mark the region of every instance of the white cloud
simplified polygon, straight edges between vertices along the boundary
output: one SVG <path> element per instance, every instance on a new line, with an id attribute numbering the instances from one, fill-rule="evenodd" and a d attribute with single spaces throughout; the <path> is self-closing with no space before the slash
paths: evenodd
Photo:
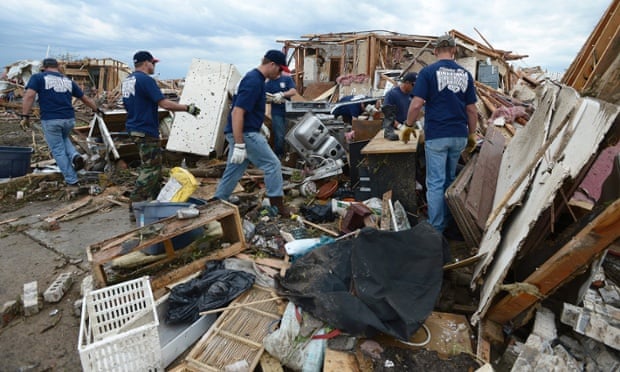
<path id="1" fill-rule="evenodd" d="M 19 60 L 43 58 L 49 46 L 52 55 L 100 58 L 110 57 L 129 63 L 134 52 L 141 49 L 149 50 L 163 61 L 156 67 L 161 78 L 184 77 L 193 57 L 235 64 L 242 74 L 258 65 L 263 54 L 268 49 L 283 47 L 276 40 L 299 39 L 302 35 L 377 30 L 385 30 L 414 35 L 439 35 L 451 29 L 455 29 L 477 40 L 484 42 L 475 29 L 495 48 L 530 56 L 524 60 L 513 62 L 518 66 L 540 66 L 548 70 L 561 72 L 569 66 L 609 5 L 610 0 L 555 0 L 489 1 L 473 0 L 466 2 L 449 1 L 361 0 L 354 2 L 342 0 L 304 0 L 270 4 L 262 1 L 234 0 L 215 2 L 200 2 L 192 0 L 135 2 L 115 0 L 68 1 L 56 2 L 37 0 L 5 0 L 0 3 L 0 67 Z"/>

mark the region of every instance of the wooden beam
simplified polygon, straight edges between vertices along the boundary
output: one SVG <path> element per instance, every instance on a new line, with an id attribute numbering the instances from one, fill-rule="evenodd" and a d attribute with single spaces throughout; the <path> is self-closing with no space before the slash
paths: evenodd
<path id="1" fill-rule="evenodd" d="M 620 198 L 610 205 L 591 222 L 586 226 L 537 270 L 524 281 L 537 287 L 540 294 L 548 295 L 567 282 L 575 275 L 588 265 L 606 248 L 613 242 L 620 237 Z M 486 318 L 501 324 L 505 323 L 513 319 L 540 300 L 535 295 L 522 292 L 514 296 L 509 295 L 504 297 L 488 311 Z"/>

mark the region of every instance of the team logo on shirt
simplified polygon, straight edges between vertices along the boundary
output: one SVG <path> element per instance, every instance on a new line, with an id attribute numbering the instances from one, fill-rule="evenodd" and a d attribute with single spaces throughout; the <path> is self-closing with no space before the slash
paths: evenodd
<path id="1" fill-rule="evenodd" d="M 438 83 L 438 90 L 441 91 L 446 88 L 455 93 L 461 92 L 465 93 L 467 89 L 468 77 L 467 72 L 462 69 L 452 69 L 444 67 L 440 67 L 436 72 L 437 79 Z"/>
<path id="2" fill-rule="evenodd" d="M 122 83 L 122 88 L 121 86 L 122 93 L 122 97 L 124 98 L 128 98 L 131 96 L 135 96 L 135 90 L 136 80 L 135 76 L 128 76 Z"/>
<path id="3" fill-rule="evenodd" d="M 53 90 L 57 93 L 63 93 L 72 92 L 72 83 L 70 79 L 66 77 L 62 76 L 48 75 L 44 75 L 45 89 L 48 90 Z"/>

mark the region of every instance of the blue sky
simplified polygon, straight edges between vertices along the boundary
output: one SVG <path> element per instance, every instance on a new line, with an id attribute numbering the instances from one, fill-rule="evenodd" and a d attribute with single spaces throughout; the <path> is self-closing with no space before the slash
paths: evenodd
<path id="1" fill-rule="evenodd" d="M 276 40 L 299 39 L 302 35 L 322 33 L 385 30 L 414 35 L 440 35 L 449 30 L 455 29 L 483 43 L 476 30 L 495 48 L 530 56 L 522 60 L 511 62 L 516 67 L 540 67 L 550 72 L 562 72 L 567 69 L 610 4 L 612 0 L 523 0 L 518 2 L 505 0 L 486 1 L 398 0 L 312 0 L 270 2 L 249 0 L 229 0 L 220 2 L 179 0 L 173 1 L 152 0 L 147 2 L 110 0 L 99 1 L 2 0 L 0 4 L 0 68 L 24 59 L 43 59 L 47 53 L 54 57 L 70 56 L 74 58 L 113 58 L 131 65 L 132 54 L 139 50 L 149 50 L 160 60 L 156 72 L 161 79 L 184 78 L 193 57 L 232 64 L 242 73 L 258 65 L 266 50 L 283 47 Z"/>

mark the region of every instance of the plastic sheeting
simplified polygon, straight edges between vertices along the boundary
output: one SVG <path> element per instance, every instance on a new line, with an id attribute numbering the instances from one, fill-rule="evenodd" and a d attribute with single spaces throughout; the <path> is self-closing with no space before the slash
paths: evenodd
<path id="1" fill-rule="evenodd" d="M 205 270 L 199 277 L 173 287 L 168 299 L 168 309 L 166 317 L 166 322 L 171 323 L 192 322 L 198 320 L 200 312 L 218 308 L 225 306 L 252 286 L 255 279 L 254 275 L 243 271 L 229 270 L 225 269 L 222 261 L 207 261 Z"/>
<path id="2" fill-rule="evenodd" d="M 359 336 L 372 336 L 381 332 L 407 341 L 419 328 L 432 311 L 441 289 L 443 274 L 443 264 L 449 261 L 449 248 L 442 235 L 426 222 L 422 222 L 409 230 L 394 232 L 364 228 L 356 239 L 336 242 L 322 246 L 295 261 L 279 284 L 278 291 L 312 315 L 341 330 Z"/>

